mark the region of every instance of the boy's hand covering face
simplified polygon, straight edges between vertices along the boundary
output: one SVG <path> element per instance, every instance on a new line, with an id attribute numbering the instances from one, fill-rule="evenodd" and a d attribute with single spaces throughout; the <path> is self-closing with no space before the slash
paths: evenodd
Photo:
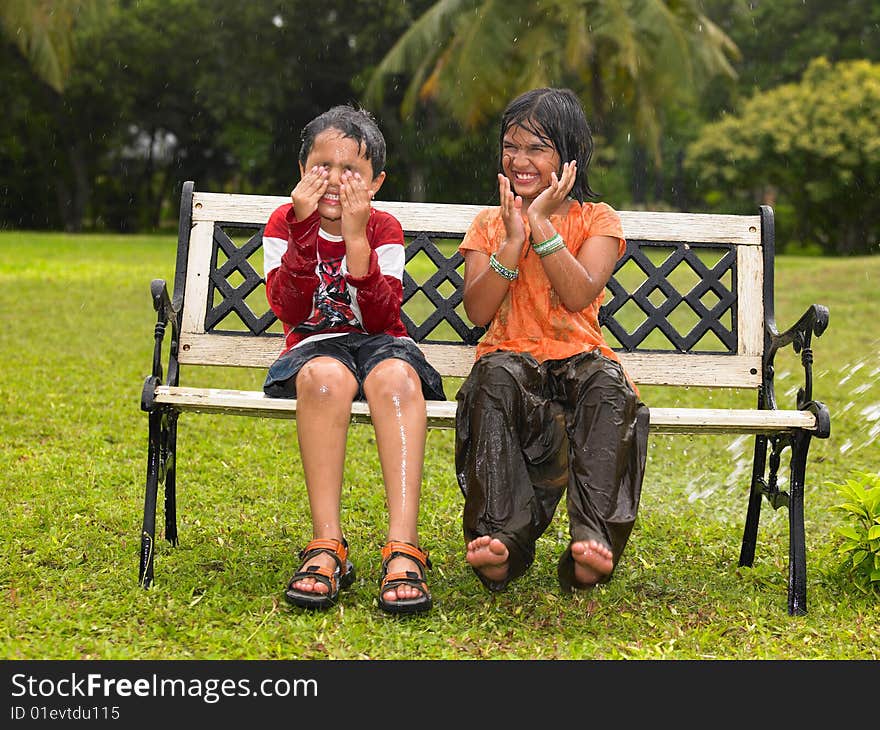
<path id="1" fill-rule="evenodd" d="M 296 219 L 301 220 L 317 211 L 321 219 L 321 228 L 330 234 L 346 237 L 342 227 L 350 234 L 364 235 L 369 213 L 371 196 L 380 188 L 385 176 L 384 170 L 374 176 L 371 161 L 365 157 L 362 144 L 331 128 L 320 133 L 315 139 L 305 164 L 300 166 L 301 180 L 292 194 Z"/>
<path id="2" fill-rule="evenodd" d="M 291 194 L 292 201 L 296 218 L 301 221 L 309 217 L 317 208 L 318 202 L 326 191 L 329 184 L 328 170 L 316 165 L 305 172 Z"/>
<path id="3" fill-rule="evenodd" d="M 343 173 L 340 182 L 340 201 L 342 209 L 342 216 L 341 221 L 343 238 L 347 240 L 364 232 L 369 216 L 373 191 L 367 184 L 359 173 L 348 170 Z"/>

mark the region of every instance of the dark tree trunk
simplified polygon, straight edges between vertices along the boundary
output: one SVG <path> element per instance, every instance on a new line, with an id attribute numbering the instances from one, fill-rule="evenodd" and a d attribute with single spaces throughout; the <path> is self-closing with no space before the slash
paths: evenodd
<path id="1" fill-rule="evenodd" d="M 637 142 L 633 144 L 631 184 L 631 194 L 633 204 L 637 206 L 644 206 L 646 202 L 646 190 L 647 186 L 646 161 L 647 157 L 644 147 Z"/>

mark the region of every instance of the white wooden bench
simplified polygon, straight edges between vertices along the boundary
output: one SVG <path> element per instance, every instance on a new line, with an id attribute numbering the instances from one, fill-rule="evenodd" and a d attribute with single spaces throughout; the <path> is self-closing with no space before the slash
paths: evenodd
<path id="1" fill-rule="evenodd" d="M 601 315 L 607 337 L 637 385 L 748 389 L 756 393 L 755 408 L 651 408 L 650 430 L 655 434 L 754 434 L 754 458 L 739 566 L 752 566 L 762 499 L 789 509 L 788 613 L 806 614 L 806 558 L 803 506 L 807 454 L 812 437 L 827 438 L 831 432 L 828 409 L 812 397 L 812 337 L 822 335 L 829 321 L 827 308 L 813 304 L 791 328 L 779 333 L 774 318 L 774 228 L 772 208 L 761 206 L 757 215 L 721 215 L 662 212 L 620 212 L 628 248 L 609 284 Z M 160 278 L 150 284 L 157 317 L 152 372 L 144 383 L 141 408 L 149 413 L 149 446 L 139 579 L 145 587 L 152 583 L 156 508 L 159 484 L 165 488 L 165 538 L 176 545 L 176 444 L 178 416 L 190 412 L 295 419 L 296 400 L 267 398 L 262 392 L 186 386 L 181 374 L 182 366 L 231 366 L 266 370 L 282 349 L 281 328 L 267 304 L 262 267 L 262 227 L 275 207 L 289 200 L 285 197 L 197 192 L 190 181 L 183 184 L 175 277 L 171 293 Z M 481 206 L 378 201 L 374 204 L 399 218 L 407 238 L 407 260 L 404 287 L 404 322 L 431 362 L 445 378 L 465 378 L 473 363 L 475 345 L 483 331 L 467 322 L 461 302 L 462 260 L 456 246 Z M 778 350 L 791 346 L 801 357 L 804 378 L 793 409 L 778 409 L 774 388 L 774 360 Z M 447 401 L 427 403 L 429 427 L 454 428 L 456 401 L 447 387 Z M 789 490 L 777 487 L 777 472 L 784 449 L 789 451 Z M 368 423 L 370 418 L 367 403 L 355 402 L 352 409 L 352 422 Z"/>

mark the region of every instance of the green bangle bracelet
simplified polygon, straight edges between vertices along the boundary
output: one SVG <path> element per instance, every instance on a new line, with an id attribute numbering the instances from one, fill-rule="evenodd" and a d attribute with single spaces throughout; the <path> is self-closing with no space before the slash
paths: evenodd
<path id="1" fill-rule="evenodd" d="M 565 247 L 565 243 L 560 234 L 557 233 L 555 236 L 539 244 L 533 245 L 533 248 L 540 257 L 544 257 Z"/>
<path id="2" fill-rule="evenodd" d="M 533 248 L 538 248 L 550 243 L 561 237 L 557 231 L 555 234 L 546 240 L 539 243 L 533 243 Z"/>
<path id="3" fill-rule="evenodd" d="M 492 253 L 489 258 L 490 267 L 497 273 L 508 281 L 512 281 L 518 278 L 518 269 L 509 269 L 498 261 L 494 253 Z"/>

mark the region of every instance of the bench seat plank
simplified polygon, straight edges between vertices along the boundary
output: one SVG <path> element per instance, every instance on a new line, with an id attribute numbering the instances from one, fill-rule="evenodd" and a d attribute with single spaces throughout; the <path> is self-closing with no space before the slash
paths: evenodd
<path id="1" fill-rule="evenodd" d="M 816 416 L 809 411 L 693 408 L 650 408 L 651 431 L 656 434 L 697 433 L 768 434 L 788 432 L 798 429 L 816 430 Z M 181 411 L 278 418 L 296 418 L 296 399 L 270 398 L 260 391 L 250 391 L 203 388 L 159 386 L 156 390 L 156 402 Z M 436 428 L 453 428 L 457 401 L 428 401 L 427 406 L 429 426 Z M 370 423 L 369 408 L 365 402 L 357 401 L 352 404 L 352 421 L 358 423 Z"/>

